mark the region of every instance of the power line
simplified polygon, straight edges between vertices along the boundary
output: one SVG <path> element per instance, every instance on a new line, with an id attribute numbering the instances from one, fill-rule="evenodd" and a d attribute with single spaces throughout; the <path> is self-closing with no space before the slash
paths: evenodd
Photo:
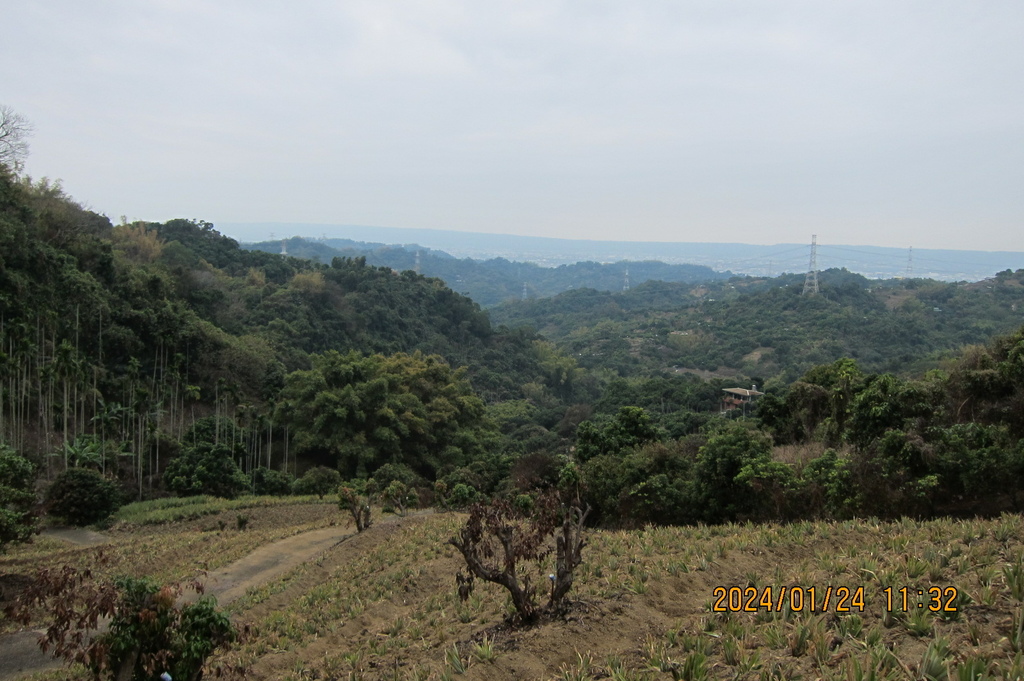
<path id="1" fill-rule="evenodd" d="M 823 266 L 824 270 L 833 267 L 842 267 L 850 265 L 859 265 L 866 269 L 876 268 L 874 269 L 882 268 L 889 271 L 895 276 L 898 271 L 897 262 L 887 263 L 883 263 L 876 261 L 854 258 L 825 253 L 819 253 L 819 260 L 824 260 L 828 264 Z M 965 270 L 954 270 L 927 266 L 918 270 L 930 275 L 930 273 L 951 275 L 952 276 L 965 274 Z M 927 259 L 915 257 L 914 261 L 919 263 Z"/>
<path id="2" fill-rule="evenodd" d="M 969 260 L 971 259 L 959 260 L 950 260 L 934 258 L 921 257 L 919 252 L 918 255 L 914 258 L 916 262 L 934 262 L 961 267 L 985 267 L 989 263 Z M 831 251 L 838 251 L 863 254 L 872 256 L 874 258 L 889 258 L 902 260 L 903 256 L 898 253 L 875 252 L 830 245 L 824 245 L 820 248 Z"/>
<path id="3" fill-rule="evenodd" d="M 751 261 L 762 261 L 767 257 L 776 257 L 790 253 L 797 252 L 803 252 L 805 246 L 800 246 L 776 252 L 771 252 L 737 260 L 729 260 L 733 265 Z"/>

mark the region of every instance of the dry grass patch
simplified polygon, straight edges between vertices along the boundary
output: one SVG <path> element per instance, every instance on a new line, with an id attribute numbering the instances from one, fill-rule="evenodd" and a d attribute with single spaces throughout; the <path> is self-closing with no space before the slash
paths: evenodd
<path id="1" fill-rule="evenodd" d="M 783 525 L 740 525 L 591 532 L 571 598 L 575 603 L 565 616 L 525 628 L 509 627 L 510 604 L 503 588 L 481 582 L 466 602 L 458 600 L 454 575 L 465 563 L 447 541 L 463 522 L 459 515 L 438 514 L 383 521 L 237 601 L 232 608 L 238 624 L 252 628 L 250 640 L 222 656 L 226 662 L 246 664 L 248 679 L 508 679 L 807 679 L 1014 678 L 1024 672 L 1024 522 L 1016 514 L 988 520 L 802 522 Z M 715 586 L 764 589 L 804 588 L 804 607 L 789 602 L 752 612 L 715 611 Z M 826 587 L 863 588 L 864 612 L 810 611 L 806 598 L 812 586 L 820 597 Z M 957 588 L 956 610 L 930 612 L 927 598 L 931 587 Z M 180 537 L 167 537 L 180 549 L 198 536 L 184 527 Z M 253 535 L 267 520 L 253 512 Z M 123 564 L 144 565 L 147 561 L 126 554 Z M 902 609 L 903 588 L 907 588 L 907 611 Z M 136 538 L 152 542 L 140 527 Z"/>
<path id="2" fill-rule="evenodd" d="M 0 609 L 20 592 L 18 586 L 42 569 L 58 569 L 66 565 L 79 570 L 90 570 L 97 580 L 111 580 L 118 575 L 144 575 L 161 582 L 181 582 L 231 563 L 274 541 L 299 533 L 340 523 L 341 519 L 335 505 L 304 502 L 287 505 L 275 504 L 247 507 L 245 513 L 248 518 L 245 530 L 238 530 L 237 509 L 223 510 L 194 519 L 157 524 L 135 525 L 120 521 L 107 531 L 109 543 L 88 547 L 78 547 L 63 541 L 43 536 L 35 538 L 32 543 L 16 546 L 0 557 L 0 588 L 4 589 Z M 16 630 L 16 626 L 5 619 L 0 624 L 0 634 Z"/>
<path id="3" fill-rule="evenodd" d="M 454 576 L 462 561 L 443 542 L 459 528 L 459 517 L 434 515 L 388 530 L 376 527 L 330 552 L 322 568 L 327 579 L 291 595 L 291 603 L 251 621 L 259 633 L 247 646 L 230 654 L 251 666 L 249 678 L 501 679 L 816 678 L 906 678 L 941 666 L 953 675 L 980 667 L 1010 674 L 1017 664 L 1009 636 L 1021 605 L 1012 595 L 1022 548 L 1019 516 L 986 521 L 796 523 L 788 525 L 651 528 L 634 532 L 592 532 L 573 596 L 576 604 L 566 617 L 525 628 L 511 628 L 503 621 L 512 612 L 504 590 L 481 583 L 466 604 L 457 599 Z M 756 612 L 713 612 L 713 588 L 717 586 L 863 587 L 864 612 L 815 612 L 787 607 Z M 954 614 L 917 609 L 917 588 L 956 586 L 963 592 Z M 885 587 L 912 589 L 907 612 L 885 611 Z M 991 605 L 981 605 L 971 592 L 977 590 L 977 571 L 995 590 Z"/>

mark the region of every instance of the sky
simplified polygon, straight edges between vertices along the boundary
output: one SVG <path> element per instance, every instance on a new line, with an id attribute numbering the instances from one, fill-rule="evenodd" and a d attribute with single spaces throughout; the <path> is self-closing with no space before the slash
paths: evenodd
<path id="1" fill-rule="evenodd" d="M 5 4 L 0 25 L 0 100 L 34 123 L 27 173 L 61 179 L 69 195 L 113 219 L 162 221 L 180 216 L 218 222 L 280 222 L 372 225 L 587 239 L 773 244 L 810 242 L 928 248 L 1024 251 L 1024 4 L 1017 0 L 828 0 L 561 1 L 557 0 L 304 1 L 220 0 L 17 0 Z"/>

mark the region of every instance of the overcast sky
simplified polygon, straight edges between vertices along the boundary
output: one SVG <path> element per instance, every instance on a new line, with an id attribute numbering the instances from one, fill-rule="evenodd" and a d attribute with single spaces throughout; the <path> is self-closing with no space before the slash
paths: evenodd
<path id="1" fill-rule="evenodd" d="M 62 179 L 67 192 L 99 213 L 158 221 L 181 216 L 227 222 L 339 223 L 619 240 L 804 243 L 816 232 L 821 243 L 1024 251 L 1024 3 L 1019 0 L 638 1 L 474 0 L 404 2 L 364 1 L 152 0 L 11 0 L 0 14 L 0 100 L 35 123 L 27 172 Z"/>

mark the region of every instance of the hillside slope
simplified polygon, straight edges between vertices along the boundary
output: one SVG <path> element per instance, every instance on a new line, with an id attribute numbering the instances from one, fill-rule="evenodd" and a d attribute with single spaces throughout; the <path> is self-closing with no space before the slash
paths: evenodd
<path id="1" fill-rule="evenodd" d="M 655 374 L 667 371 L 695 371 L 705 376 L 716 375 L 791 383 L 812 366 L 829 363 L 843 357 L 855 358 L 865 370 L 918 374 L 933 366 L 940 355 L 1012 330 L 1024 323 L 1024 270 L 1002 272 L 990 279 L 972 284 L 945 283 L 924 279 L 874 281 L 843 270 L 822 271 L 819 296 L 802 296 L 803 276 L 790 275 L 774 278 L 738 278 L 696 286 L 650 282 L 623 293 L 574 291 L 546 300 L 507 303 L 490 311 L 495 323 L 531 326 L 587 367 L 610 367 L 624 374 Z"/>
<path id="2" fill-rule="evenodd" d="M 524 397 L 524 385 L 555 403 L 572 397 L 558 371 L 573 364 L 529 332 L 494 329 L 480 307 L 435 279 L 367 264 L 364 258 L 337 258 L 329 265 L 241 248 L 207 222 L 192 220 L 112 225 L 106 217 L 81 207 L 55 184 L 19 178 L 0 167 L 0 441 L 44 463 L 48 474 L 69 466 L 114 464 L 139 495 L 159 484 L 159 475 L 197 421 L 210 415 L 218 419 L 209 431 L 211 444 L 219 442 L 221 430 L 230 435 L 233 458 L 247 467 L 279 467 L 291 456 L 287 418 L 295 405 L 281 401 L 281 392 L 290 374 L 312 368 L 320 355 L 336 351 L 341 356 L 410 354 L 407 365 L 466 367 L 465 373 L 444 374 L 469 382 L 467 389 L 488 403 Z"/>

